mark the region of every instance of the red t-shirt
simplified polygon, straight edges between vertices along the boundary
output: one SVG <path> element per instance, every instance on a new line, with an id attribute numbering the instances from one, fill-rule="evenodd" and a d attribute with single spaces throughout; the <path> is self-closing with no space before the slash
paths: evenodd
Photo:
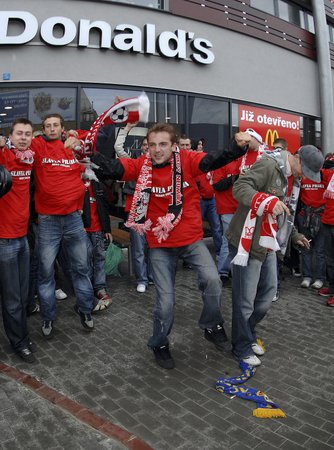
<path id="1" fill-rule="evenodd" d="M 302 178 L 301 183 L 300 200 L 301 198 L 302 203 L 313 208 L 317 208 L 322 206 L 325 204 L 325 200 L 323 196 L 324 195 L 325 187 L 323 182 L 317 183 L 307 178 Z"/>
<path id="2" fill-rule="evenodd" d="M 325 197 L 325 208 L 322 217 L 322 223 L 333 226 L 334 224 L 334 198 L 329 198 Z M 326 189 L 333 175 L 334 177 L 334 171 L 329 169 L 323 169 L 321 170 L 322 174 L 322 178 L 325 186 Z"/>
<path id="3" fill-rule="evenodd" d="M 152 188 L 150 196 L 147 214 L 147 218 L 152 221 L 151 229 L 146 233 L 146 237 L 149 247 L 168 247 L 172 248 L 179 247 L 191 244 L 203 238 L 202 221 L 200 206 L 200 197 L 195 178 L 203 173 L 199 168 L 200 161 L 205 157 L 205 153 L 201 152 L 191 152 L 180 149 L 183 180 L 183 207 L 182 218 L 175 228 L 172 229 L 167 239 L 159 243 L 151 230 L 156 226 L 158 218 L 166 215 L 168 211 L 168 206 L 171 201 L 172 177 L 171 166 L 167 165 L 163 167 L 157 168 L 153 166 L 152 171 Z M 125 170 L 122 180 L 126 181 L 137 180 L 145 157 L 145 155 L 137 159 L 131 159 L 119 158 Z"/>
<path id="4" fill-rule="evenodd" d="M 96 199 L 94 195 L 93 189 L 91 183 L 91 182 L 85 184 L 89 194 L 90 210 L 90 227 L 84 229 L 88 232 L 95 232 L 102 231 L 102 226 L 99 218 Z"/>
<path id="5" fill-rule="evenodd" d="M 232 184 L 227 190 L 223 191 L 215 191 L 216 201 L 216 210 L 219 215 L 228 214 L 234 214 L 237 208 L 238 204 L 237 200 L 233 196 L 232 192 L 233 188 Z M 220 168 L 214 171 L 213 176 L 213 184 L 217 183 L 224 178 L 234 175 L 238 175 L 240 166 L 241 159 L 239 158 Z"/>
<path id="6" fill-rule="evenodd" d="M 199 187 L 200 195 L 201 199 L 211 199 L 213 198 L 215 193 L 211 183 L 212 179 L 212 172 L 207 172 L 209 173 L 203 173 L 199 176 L 196 179 L 197 184 Z"/>
<path id="7" fill-rule="evenodd" d="M 81 166 L 74 157 L 71 149 L 65 148 L 61 140 L 56 140 L 46 141 L 43 137 L 39 137 L 32 140 L 31 148 L 35 151 L 34 174 L 36 182 L 35 203 L 36 211 L 41 214 L 54 215 L 65 215 L 82 209 L 85 189 L 84 183 L 81 179 Z"/>
<path id="8" fill-rule="evenodd" d="M 0 226 L 0 238 L 10 239 L 22 237 L 27 234 L 29 215 L 30 192 L 29 192 L 32 164 L 23 163 L 16 159 L 15 155 L 10 149 L 5 149 L 4 151 L 0 151 L 0 164 L 4 166 L 11 173 L 12 179 L 12 189 L 0 199 L 0 209 L 1 213 Z"/>

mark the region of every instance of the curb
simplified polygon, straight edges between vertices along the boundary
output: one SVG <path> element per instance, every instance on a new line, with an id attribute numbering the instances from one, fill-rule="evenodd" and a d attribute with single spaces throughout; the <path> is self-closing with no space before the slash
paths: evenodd
<path id="1" fill-rule="evenodd" d="M 64 410 L 83 423 L 95 429 L 99 432 L 122 443 L 126 447 L 131 450 L 154 450 L 150 446 L 135 435 L 122 428 L 110 421 L 96 414 L 87 408 L 55 390 L 45 385 L 35 377 L 26 374 L 4 363 L 0 362 L 0 372 L 24 385 L 41 397 Z"/>

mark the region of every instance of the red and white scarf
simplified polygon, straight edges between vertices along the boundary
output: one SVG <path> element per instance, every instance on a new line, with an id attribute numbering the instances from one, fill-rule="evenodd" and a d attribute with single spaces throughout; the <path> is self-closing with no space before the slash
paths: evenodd
<path id="1" fill-rule="evenodd" d="M 250 167 L 248 163 L 247 165 L 247 157 L 251 152 L 252 151 L 247 151 L 242 157 L 239 170 L 240 174 L 244 174 Z M 260 159 L 265 151 L 265 149 L 264 145 L 260 145 L 257 152 L 257 156 L 256 161 Z"/>
<path id="2" fill-rule="evenodd" d="M 127 222 L 124 225 L 133 229 L 140 234 L 142 234 L 151 229 L 152 221 L 147 218 L 147 212 L 152 186 L 152 161 L 151 157 L 147 152 L 137 181 L 133 199 Z M 182 172 L 180 152 L 177 147 L 172 156 L 171 161 L 172 191 L 171 194 L 172 200 L 168 207 L 168 210 L 165 216 L 159 217 L 156 225 L 152 230 L 159 243 L 167 239 L 172 229 L 178 224 L 181 219 L 183 206 L 182 179 Z"/>
<path id="3" fill-rule="evenodd" d="M 324 196 L 325 198 L 334 199 L 334 172 L 329 182 L 326 190 L 325 191 Z"/>
<path id="4" fill-rule="evenodd" d="M 254 195 L 252 199 L 251 208 L 245 220 L 238 248 L 237 254 L 231 262 L 236 265 L 247 266 L 255 228 L 257 216 L 263 216 L 262 220 L 259 244 L 263 247 L 276 251 L 280 248 L 276 240 L 277 228 L 276 218 L 273 216 L 272 212 L 276 204 L 279 199 L 275 196 L 274 196 L 260 192 Z"/>
<path id="5" fill-rule="evenodd" d="M 109 124 L 122 124 L 127 123 L 142 122 L 146 123 L 148 119 L 150 103 L 146 94 L 143 92 L 137 97 L 122 100 L 112 105 L 102 114 L 97 118 L 91 127 L 82 145 L 83 149 L 82 150 L 83 155 L 90 156 L 95 151 L 97 136 L 100 129 L 102 127 Z"/>

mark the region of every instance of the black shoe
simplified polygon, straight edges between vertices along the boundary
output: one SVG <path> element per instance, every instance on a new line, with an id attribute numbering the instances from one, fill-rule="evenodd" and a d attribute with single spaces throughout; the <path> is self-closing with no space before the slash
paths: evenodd
<path id="1" fill-rule="evenodd" d="M 183 268 L 188 269 L 193 269 L 193 266 L 185 261 L 183 261 Z"/>
<path id="2" fill-rule="evenodd" d="M 230 276 L 225 275 L 221 275 L 220 277 L 222 284 L 224 288 L 229 287 L 231 287 L 231 281 L 229 277 Z"/>
<path id="3" fill-rule="evenodd" d="M 53 321 L 44 320 L 42 326 L 42 330 L 43 336 L 47 339 L 51 339 L 53 336 L 53 330 L 54 332 L 53 325 Z"/>
<path id="4" fill-rule="evenodd" d="M 213 329 L 206 328 L 204 334 L 205 338 L 216 346 L 217 349 L 225 351 L 229 351 L 231 350 L 231 346 L 229 342 L 224 329 L 222 325 L 219 324 L 212 328 Z"/>
<path id="5" fill-rule="evenodd" d="M 92 317 L 90 313 L 89 314 L 83 313 L 79 310 L 78 306 L 75 303 L 74 307 L 74 311 L 80 316 L 81 323 L 85 330 L 89 331 L 93 331 L 94 329 L 94 325 Z"/>
<path id="6" fill-rule="evenodd" d="M 159 347 L 153 347 L 152 349 L 154 353 L 155 358 L 158 365 L 165 369 L 172 369 L 176 366 L 169 350 L 169 345 L 167 344 Z"/>
<path id="7" fill-rule="evenodd" d="M 24 361 L 28 363 L 32 363 L 36 362 L 36 359 L 31 350 L 27 347 L 26 347 L 17 352 L 17 353 Z"/>
<path id="8" fill-rule="evenodd" d="M 37 347 L 35 343 L 30 340 L 29 339 L 28 346 L 29 350 L 33 353 L 37 352 Z"/>

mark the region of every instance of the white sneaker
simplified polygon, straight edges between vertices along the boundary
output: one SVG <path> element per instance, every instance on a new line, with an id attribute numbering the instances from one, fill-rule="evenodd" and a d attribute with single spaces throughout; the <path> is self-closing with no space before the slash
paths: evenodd
<path id="1" fill-rule="evenodd" d="M 68 297 L 66 293 L 61 289 L 56 289 L 55 292 L 55 296 L 57 300 L 63 300 L 67 298 Z"/>
<path id="2" fill-rule="evenodd" d="M 260 356 L 264 355 L 265 351 L 262 346 L 261 346 L 257 343 L 256 342 L 252 344 L 252 347 L 251 345 L 253 351 L 255 355 Z"/>
<path id="3" fill-rule="evenodd" d="M 322 288 L 324 283 L 323 282 L 322 280 L 315 280 L 314 283 L 312 283 L 311 287 L 315 289 L 320 289 Z"/>
<path id="4" fill-rule="evenodd" d="M 137 292 L 142 293 L 144 293 L 146 290 L 146 285 L 141 283 L 137 285 Z"/>
<path id="5" fill-rule="evenodd" d="M 311 284 L 311 279 L 309 278 L 304 278 L 301 283 L 301 287 L 304 288 L 309 288 Z"/>
<path id="6" fill-rule="evenodd" d="M 249 365 L 253 366 L 257 366 L 261 365 L 261 360 L 254 354 L 255 355 L 251 355 L 242 359 L 243 362 Z"/>

